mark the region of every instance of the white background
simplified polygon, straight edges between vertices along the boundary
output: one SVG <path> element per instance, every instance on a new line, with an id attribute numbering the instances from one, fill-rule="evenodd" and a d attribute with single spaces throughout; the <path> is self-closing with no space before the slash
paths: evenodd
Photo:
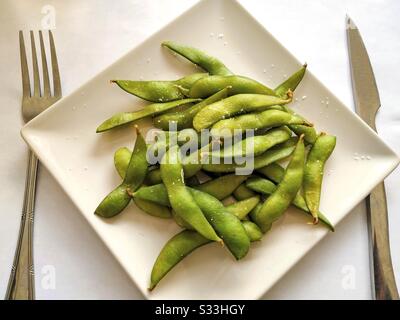
<path id="1" fill-rule="evenodd" d="M 64 97 L 196 2 L 181 0 L 55 1 L 43 1 L 1 0 L 0 7 L 0 205 L 0 296 L 5 293 L 17 238 L 23 196 L 26 162 L 26 146 L 18 133 L 22 125 L 20 113 L 21 84 L 18 38 L 18 30 L 42 29 L 43 9 L 47 4 L 55 8 L 55 37 L 61 73 Z M 322 1 L 300 0 L 241 0 L 242 4 L 285 46 L 301 61 L 307 61 L 310 70 L 348 106 L 353 108 L 345 32 L 345 13 L 349 14 L 360 28 L 372 62 L 380 92 L 382 105 L 377 121 L 379 135 L 400 155 L 400 109 L 398 96 L 400 79 L 400 24 L 398 20 L 400 12 L 400 2 L 396 0 L 326 0 Z M 39 174 L 36 211 L 35 242 L 36 293 L 38 299 L 142 299 L 140 293 L 47 171 L 41 166 Z M 336 232 L 325 239 L 265 295 L 265 299 L 371 299 L 365 205 L 361 203 L 337 228 Z M 400 168 L 385 180 L 387 190 L 393 260 L 397 278 L 400 283 L 400 197 L 396 196 L 400 187 Z M 55 270 L 55 288 L 49 288 L 46 281 L 49 270 Z"/>

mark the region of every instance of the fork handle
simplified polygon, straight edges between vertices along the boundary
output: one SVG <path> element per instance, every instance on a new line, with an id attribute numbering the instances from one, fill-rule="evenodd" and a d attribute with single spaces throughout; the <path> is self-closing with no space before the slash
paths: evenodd
<path id="1" fill-rule="evenodd" d="M 29 149 L 25 189 L 23 208 L 20 225 L 17 247 L 15 253 L 13 264 L 9 280 L 5 300 L 35 300 L 34 275 L 33 250 L 33 235 L 34 213 L 36 186 L 36 181 L 38 166 L 38 159 L 33 152 Z"/>
<path id="2" fill-rule="evenodd" d="M 367 213 L 369 221 L 370 242 L 371 254 L 371 267 L 373 283 L 373 298 L 380 300 L 399 300 L 399 295 L 397 289 L 391 260 L 389 238 L 388 222 L 386 196 L 384 184 L 382 182 L 373 189 L 371 193 L 367 198 Z"/>

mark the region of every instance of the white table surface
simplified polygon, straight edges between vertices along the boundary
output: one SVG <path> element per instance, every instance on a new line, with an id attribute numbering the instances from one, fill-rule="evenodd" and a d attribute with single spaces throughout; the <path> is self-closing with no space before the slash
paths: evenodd
<path id="1" fill-rule="evenodd" d="M 196 2 L 191 0 L 130 0 L 108 1 L 49 0 L 31 1 L 1 0 L 0 5 L 0 106 L 1 113 L 0 140 L 0 296 L 5 293 L 17 238 L 24 187 L 27 148 L 19 133 L 22 123 L 20 115 L 21 85 L 18 38 L 18 30 L 41 29 L 44 16 L 42 12 L 49 5 L 55 9 L 55 36 L 62 80 L 63 95 L 67 95 L 133 47 L 141 42 Z M 308 61 L 309 69 L 349 107 L 353 108 L 345 32 L 345 13 L 349 14 L 360 28 L 370 56 L 380 91 L 382 105 L 377 122 L 379 135 L 400 155 L 400 108 L 399 104 L 400 62 L 400 25 L 399 20 L 400 2 L 396 0 L 326 0 L 322 1 L 296 0 L 241 0 L 242 4 L 301 61 Z M 35 242 L 36 295 L 38 299 L 143 299 L 141 294 L 48 172 L 41 166 L 39 174 L 36 211 Z M 265 299 L 371 299 L 369 257 L 365 205 L 361 203 L 337 228 L 336 232 L 326 238 L 265 295 Z M 400 168 L 385 180 L 388 200 L 392 253 L 397 280 L 400 284 L 400 199 L 398 192 L 400 185 Z"/>

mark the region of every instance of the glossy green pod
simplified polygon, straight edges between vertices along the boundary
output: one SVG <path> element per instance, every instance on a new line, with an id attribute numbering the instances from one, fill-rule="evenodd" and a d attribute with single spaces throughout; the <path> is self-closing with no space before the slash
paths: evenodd
<path id="1" fill-rule="evenodd" d="M 230 196 L 237 187 L 249 177 L 242 175 L 228 174 L 212 180 L 206 182 L 195 187 L 195 189 L 205 192 L 211 195 L 219 200 L 222 200 Z"/>
<path id="2" fill-rule="evenodd" d="M 305 201 L 314 219 L 314 224 L 318 223 L 318 215 L 324 169 L 325 164 L 334 150 L 336 143 L 336 137 L 322 133 L 317 139 L 309 152 L 305 166 L 303 186 Z"/>
<path id="3" fill-rule="evenodd" d="M 283 111 L 275 110 L 266 110 L 266 111 L 255 113 L 250 113 L 237 116 L 233 118 L 217 121 L 212 127 L 211 131 L 213 135 L 220 136 L 231 136 L 247 130 L 257 130 L 265 128 L 297 124 L 313 126 L 303 118 L 288 113 Z"/>
<path id="4" fill-rule="evenodd" d="M 301 136 L 294 151 L 290 161 L 285 171 L 285 173 L 281 181 L 278 185 L 276 189 L 266 200 L 259 211 L 251 215 L 252 220 L 258 225 L 264 233 L 270 229 L 273 222 L 280 218 L 293 201 L 300 188 L 302 183 L 304 170 L 305 150 L 302 136 Z"/>
<path id="5" fill-rule="evenodd" d="M 259 82 L 247 77 L 234 75 L 226 76 L 221 76 L 215 75 L 213 76 L 205 77 L 196 82 L 191 88 L 189 92 L 189 97 L 196 98 L 206 98 L 227 87 L 230 87 L 229 94 L 231 96 L 239 94 L 247 93 L 269 95 L 275 95 L 275 91 L 267 87 Z"/>
<path id="6" fill-rule="evenodd" d="M 293 74 L 287 79 L 276 87 L 274 90 L 277 96 L 284 97 L 286 97 L 288 90 L 291 90 L 293 93 L 297 87 L 300 83 L 304 76 L 307 68 L 307 64 L 304 64 L 298 71 Z"/>
<path id="7" fill-rule="evenodd" d="M 159 80 L 148 81 L 114 80 L 110 81 L 116 84 L 123 90 L 142 99 L 153 102 L 168 102 L 186 98 L 192 85 L 198 80 L 209 75 L 206 73 L 195 73 L 188 76 L 172 81 L 157 81 Z"/>
<path id="8" fill-rule="evenodd" d="M 178 263 L 194 250 L 210 242 L 210 240 L 204 237 L 195 231 L 184 230 L 173 237 L 168 241 L 162 249 L 157 258 L 153 266 L 151 274 L 151 280 L 149 290 L 152 290 L 167 273 Z"/>
<path id="9" fill-rule="evenodd" d="M 132 198 L 136 206 L 146 213 L 150 215 L 155 217 L 167 219 L 172 217 L 171 211 L 168 207 L 159 205 L 153 202 L 148 201 L 136 198 Z"/>
<path id="10" fill-rule="evenodd" d="M 107 131 L 120 126 L 128 124 L 140 119 L 151 116 L 153 117 L 157 115 L 177 107 L 185 104 L 198 102 L 200 99 L 181 99 L 176 101 L 161 103 L 154 103 L 146 106 L 139 111 L 131 112 L 126 112 L 118 113 L 113 116 L 105 121 L 97 128 L 96 132 L 99 133 Z"/>
<path id="11" fill-rule="evenodd" d="M 196 203 L 184 183 L 184 173 L 180 158 L 180 152 L 178 146 L 173 146 L 168 150 L 164 156 L 160 166 L 162 180 L 167 190 L 168 198 L 172 208 L 179 216 L 193 227 L 198 232 L 208 239 L 215 241 L 221 241 L 212 227 L 205 217 L 202 211 Z"/>
<path id="12" fill-rule="evenodd" d="M 242 140 L 230 145 L 224 147 L 219 150 L 210 152 L 210 157 L 222 158 L 226 158 L 233 159 L 243 157 L 257 156 L 265 152 L 269 149 L 276 145 L 284 142 L 288 140 L 291 136 L 291 132 L 285 127 L 273 129 L 262 135 L 248 137 Z"/>
<path id="13" fill-rule="evenodd" d="M 193 120 L 193 127 L 198 131 L 208 128 L 212 126 L 219 121 L 225 119 L 248 112 L 252 112 L 263 111 L 272 106 L 285 104 L 290 102 L 292 98 L 284 99 L 274 96 L 255 94 L 237 94 L 209 105 L 205 107 L 196 114 Z"/>
<path id="14" fill-rule="evenodd" d="M 189 188 L 190 193 L 192 194 L 196 202 L 206 217 L 226 246 L 237 260 L 242 259 L 247 253 L 250 246 L 250 242 L 244 228 L 239 219 L 228 211 L 218 199 L 204 192 L 195 189 Z"/>
<path id="15" fill-rule="evenodd" d="M 258 196 L 254 196 L 231 204 L 225 207 L 227 211 L 233 214 L 241 220 L 245 219 L 249 213 L 253 210 L 260 201 L 260 197 Z"/>
<path id="16" fill-rule="evenodd" d="M 115 153 L 114 154 L 114 165 L 120 177 L 124 180 L 126 172 L 132 153 L 127 147 L 122 147 L 118 149 L 117 149 Z"/>
<path id="17" fill-rule="evenodd" d="M 247 188 L 245 183 L 242 183 L 242 184 L 238 186 L 239 187 L 235 189 L 233 193 L 234 198 L 238 201 L 240 201 L 253 197 L 258 195 L 253 191 L 251 189 Z"/>
<path id="18" fill-rule="evenodd" d="M 282 179 L 284 175 L 285 169 L 275 162 L 265 167 L 258 169 L 257 172 L 260 173 L 276 183 L 279 183 Z M 292 204 L 301 210 L 306 214 L 311 215 L 310 211 L 307 206 L 304 198 L 301 194 L 301 192 L 298 192 Z M 321 222 L 326 225 L 327 228 L 333 232 L 334 231 L 334 227 L 327 217 L 323 213 L 319 211 L 318 213 L 318 217 Z"/>
<path id="19" fill-rule="evenodd" d="M 277 161 L 282 160 L 286 158 L 291 155 L 295 148 L 295 146 L 288 144 L 284 143 L 275 147 L 256 157 L 254 157 L 254 161 L 252 165 L 253 168 L 256 169 L 260 168 Z M 228 164 L 224 163 L 216 164 L 209 163 L 211 164 L 203 164 L 202 167 L 203 170 L 213 172 L 223 172 L 225 173 L 230 172 L 234 172 L 238 169 L 244 168 L 245 164 Z M 290 142 L 294 140 L 289 140 Z"/>
<path id="20" fill-rule="evenodd" d="M 250 221 L 243 221 L 242 223 L 251 242 L 258 241 L 262 239 L 263 234 L 260 228 L 254 223 Z"/>
<path id="21" fill-rule="evenodd" d="M 182 45 L 172 41 L 162 41 L 162 46 L 166 47 L 178 54 L 184 57 L 196 65 L 200 67 L 208 72 L 212 75 L 231 75 L 232 73 L 221 61 L 214 57 L 209 55 L 206 53 L 196 48 L 184 45 Z"/>
<path id="22" fill-rule="evenodd" d="M 134 149 L 131 156 L 129 163 L 126 169 L 126 173 L 122 182 L 119 186 L 106 196 L 95 210 L 95 214 L 105 218 L 110 218 L 120 213 L 130 202 L 130 197 L 127 193 L 128 190 L 135 191 L 143 182 L 146 175 L 148 166 L 146 158 L 147 146 L 144 139 L 136 127 L 137 136 Z"/>
<path id="23" fill-rule="evenodd" d="M 223 89 L 210 96 L 204 100 L 194 105 L 183 111 L 179 112 L 171 112 L 158 116 L 153 119 L 154 126 L 161 129 L 166 130 L 170 128 L 171 123 L 175 123 L 177 130 L 181 130 L 187 128 L 191 128 L 193 125 L 193 119 L 198 112 L 206 106 L 213 103 L 218 101 L 227 97 L 229 88 L 223 88 Z"/>

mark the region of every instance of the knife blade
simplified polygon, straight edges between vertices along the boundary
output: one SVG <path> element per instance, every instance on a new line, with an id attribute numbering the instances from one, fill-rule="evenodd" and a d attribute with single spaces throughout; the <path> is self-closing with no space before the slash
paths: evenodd
<path id="1" fill-rule="evenodd" d="M 372 190 L 371 194 L 366 198 L 370 248 L 370 261 L 371 277 L 373 298 L 379 300 L 399 300 L 399 295 L 397 289 L 392 265 L 389 240 L 387 207 L 385 190 L 383 182 Z M 357 27 L 348 15 L 346 21 L 347 38 L 351 72 L 354 101 L 357 113 L 372 129 L 376 131 L 375 120 L 377 111 L 380 107 L 380 98 L 373 71 L 368 54 L 359 31 Z"/>

